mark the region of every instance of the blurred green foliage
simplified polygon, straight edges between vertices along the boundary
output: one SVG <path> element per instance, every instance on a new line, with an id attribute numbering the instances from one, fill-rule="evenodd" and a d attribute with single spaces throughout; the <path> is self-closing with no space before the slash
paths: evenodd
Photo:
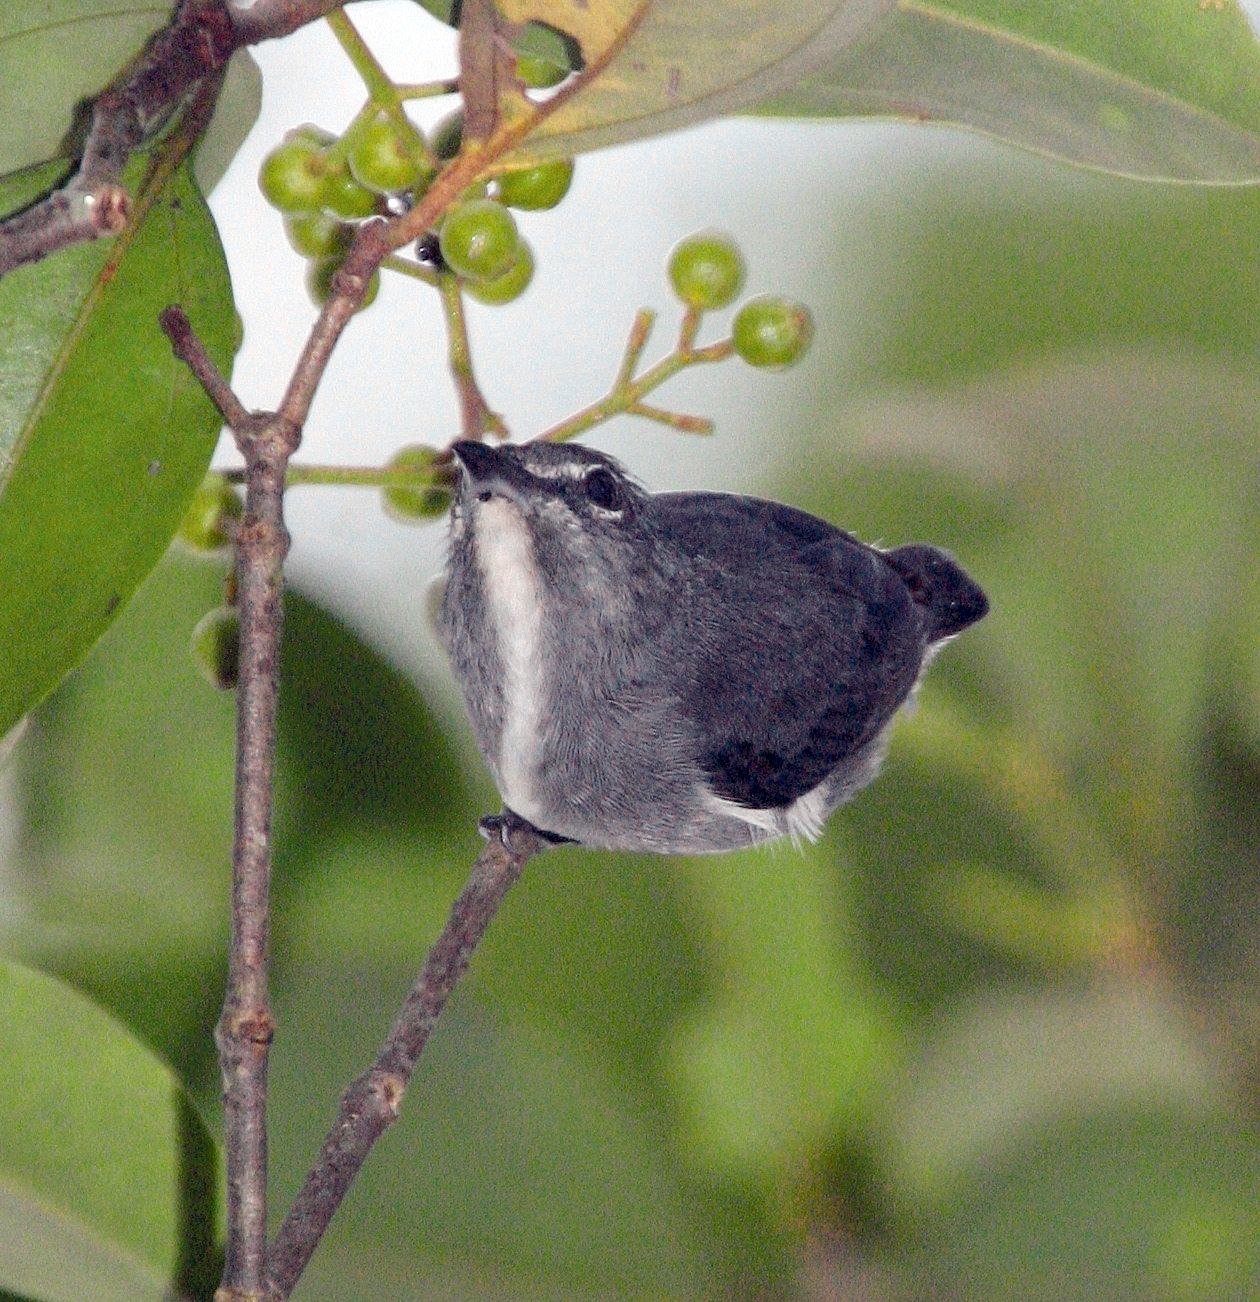
<path id="1" fill-rule="evenodd" d="M 939 657 L 877 783 L 835 820 L 821 845 L 700 861 L 630 859 L 560 849 L 534 862 L 504 908 L 422 1061 L 401 1122 L 380 1145 L 322 1247 L 299 1296 L 313 1298 L 802 1296 L 1239 1299 L 1260 1292 L 1257 1110 L 1260 815 L 1260 379 L 1260 193 L 1163 189 L 1081 176 L 978 147 L 867 207 L 858 229 L 837 233 L 836 266 L 860 312 L 848 336 L 822 329 L 778 494 L 889 546 L 920 537 L 951 547 L 990 591 L 992 615 Z M 203 686 L 185 657 L 188 630 L 222 596 L 219 570 L 172 555 L 78 674 L 38 714 L 19 754 L 25 830 L 3 874 L 4 949 L 84 988 L 171 1061 L 212 1118 L 217 1084 L 209 1033 L 220 995 L 230 816 L 231 701 Z M 273 1104 L 274 1205 L 282 1212 L 322 1137 L 339 1091 L 372 1054 L 476 852 L 475 818 L 495 806 L 489 781 L 409 682 L 312 603 L 289 600 L 277 831 Z"/>

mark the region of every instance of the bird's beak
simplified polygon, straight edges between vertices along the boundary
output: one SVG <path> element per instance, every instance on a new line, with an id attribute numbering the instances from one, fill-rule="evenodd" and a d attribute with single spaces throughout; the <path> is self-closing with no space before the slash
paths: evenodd
<path id="1" fill-rule="evenodd" d="M 484 501 L 495 495 L 517 500 L 537 491 L 537 481 L 510 451 L 469 440 L 461 440 L 452 445 L 452 451 L 462 466 L 468 492 Z"/>

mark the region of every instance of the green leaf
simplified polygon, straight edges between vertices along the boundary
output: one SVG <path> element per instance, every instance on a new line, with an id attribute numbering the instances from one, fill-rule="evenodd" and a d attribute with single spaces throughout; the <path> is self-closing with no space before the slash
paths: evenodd
<path id="1" fill-rule="evenodd" d="M 134 1037 L 81 994 L 46 975 L 7 961 L 0 966 L 0 1109 L 0 1286 L 46 1300 L 164 1299 L 172 1294 L 205 1296 L 213 1286 L 217 1250 L 218 1156 L 212 1139 L 173 1072 Z"/>
<path id="2" fill-rule="evenodd" d="M 878 116 L 961 125 L 1087 166 L 1144 178 L 1223 183 L 1260 182 L 1260 47 L 1240 6 L 1199 4 L 1196 0 L 1131 0 L 1089 5 L 1063 0 L 903 0 L 857 42 L 761 110 L 778 114 L 817 116 Z"/>
<path id="3" fill-rule="evenodd" d="M 209 460 L 220 424 L 218 415 L 186 368 L 175 360 L 157 322 L 158 312 L 171 303 L 181 303 L 218 364 L 225 368 L 234 349 L 236 324 L 226 267 L 210 214 L 185 165 L 163 182 L 162 169 L 145 176 L 151 160 L 136 158 L 125 177 L 136 200 L 132 224 L 114 240 L 75 246 L 39 263 L 18 268 L 0 281 L 0 353 L 6 360 L 0 399 L 0 735 L 42 698 L 87 651 L 163 552 Z M 55 177 L 55 164 L 0 181 L 0 212 L 10 212 L 47 190 Z"/>
<path id="4" fill-rule="evenodd" d="M 169 20 L 174 6 L 162 0 L 9 0 L 0 10 L 0 177 L 54 159 L 76 157 L 90 124 L 91 100 L 124 71 L 154 33 Z M 197 155 L 196 178 L 206 194 L 220 177 L 259 114 L 261 102 L 261 74 L 247 50 L 233 55 L 213 120 Z"/>
<path id="5" fill-rule="evenodd" d="M 168 20 L 172 6 L 159 0 L 9 0 L 0 10 L 0 176 L 53 158 L 74 156 L 89 120 L 82 105 L 115 78 L 144 45 L 148 38 Z"/>
<path id="6" fill-rule="evenodd" d="M 560 1026 L 500 1020 L 478 1005 L 473 989 L 460 988 L 422 1057 L 397 1124 L 368 1161 L 314 1261 L 304 1286 L 313 1298 L 497 1296 L 517 1298 L 681 1298 L 713 1295 L 703 1212 L 685 1188 L 667 1143 L 635 1099 L 610 1080 L 595 1054 L 577 1054 Z M 374 1053 L 414 972 L 419 953 L 404 963 L 381 964 L 369 953 L 350 960 L 325 944 L 322 963 L 291 966 L 276 973 L 276 1012 L 291 1052 L 274 1057 L 272 1071 L 272 1148 L 277 1206 L 288 1203 L 332 1119 L 337 1096 Z M 523 911 L 510 907 L 494 927 L 529 926 Z M 567 956 L 555 954 L 557 979 L 566 979 Z M 479 952 L 472 971 L 487 966 Z"/>
<path id="7" fill-rule="evenodd" d="M 1092 989 L 1062 988 L 1020 989 L 978 997 L 956 1008 L 939 1023 L 897 1090 L 884 1100 L 885 1153 L 893 1183 L 909 1204 L 951 1196 L 961 1176 L 978 1172 L 1019 1142 L 1020 1135 L 1067 1115 L 1082 1115 L 1120 1103 L 1136 1108 L 1163 1103 L 1188 1108 L 1222 1102 L 1223 1093 L 1205 1052 L 1169 993 L 1122 981 Z"/>
<path id="8" fill-rule="evenodd" d="M 1180 1302 L 1223 1302 L 1254 1297 L 1260 1276 L 1260 1218 L 1255 1189 L 1260 1150 L 1255 1134 L 1225 1114 L 1155 1102 L 1140 1110 L 1112 1106 L 1082 1117 L 1068 1117 L 1022 1138 L 1008 1155 L 988 1162 L 977 1178 L 958 1183 L 948 1211 L 923 1227 L 897 1296 L 955 1298 L 1149 1298 Z"/>
<path id="9" fill-rule="evenodd" d="M 260 113 L 262 94 L 262 72 L 246 48 L 236 52 L 229 61 L 227 75 L 212 120 L 196 150 L 193 173 L 203 194 L 209 195 L 226 170 Z"/>
<path id="10" fill-rule="evenodd" d="M 749 1186 L 776 1187 L 784 1173 L 795 1174 L 817 1162 L 841 1134 L 861 1130 L 874 1091 L 886 1078 L 898 1050 L 900 1034 L 894 1007 L 876 986 L 854 944 L 847 905 L 824 846 L 802 853 L 783 848 L 741 855 L 737 866 L 722 858 L 686 861 L 683 865 L 714 950 L 715 994 L 678 1018 L 668 1050 L 668 1074 L 682 1105 L 689 1158 L 713 1175 Z"/>

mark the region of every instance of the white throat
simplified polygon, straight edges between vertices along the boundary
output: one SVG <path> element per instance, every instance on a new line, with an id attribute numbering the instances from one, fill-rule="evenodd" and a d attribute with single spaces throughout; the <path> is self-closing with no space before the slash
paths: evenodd
<path id="1" fill-rule="evenodd" d="M 496 775 L 504 802 L 515 812 L 534 822 L 545 818 L 536 796 L 536 775 L 543 702 L 541 589 L 530 534 L 517 508 L 507 500 L 497 497 L 477 505 L 473 515 L 475 554 L 483 582 L 490 623 L 496 635 L 503 672 L 503 721 L 499 741 Z"/>

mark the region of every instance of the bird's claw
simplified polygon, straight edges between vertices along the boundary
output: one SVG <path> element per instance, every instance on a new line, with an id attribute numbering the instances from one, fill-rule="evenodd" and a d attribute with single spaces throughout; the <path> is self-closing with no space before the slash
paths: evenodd
<path id="1" fill-rule="evenodd" d="M 572 839 L 539 828 L 526 819 L 505 807 L 501 814 L 484 816 L 479 822 L 478 827 L 481 834 L 487 841 L 498 839 L 505 849 L 514 854 L 520 852 L 520 847 L 513 844 L 513 836 L 525 833 L 536 837 L 551 845 L 576 844 Z"/>

